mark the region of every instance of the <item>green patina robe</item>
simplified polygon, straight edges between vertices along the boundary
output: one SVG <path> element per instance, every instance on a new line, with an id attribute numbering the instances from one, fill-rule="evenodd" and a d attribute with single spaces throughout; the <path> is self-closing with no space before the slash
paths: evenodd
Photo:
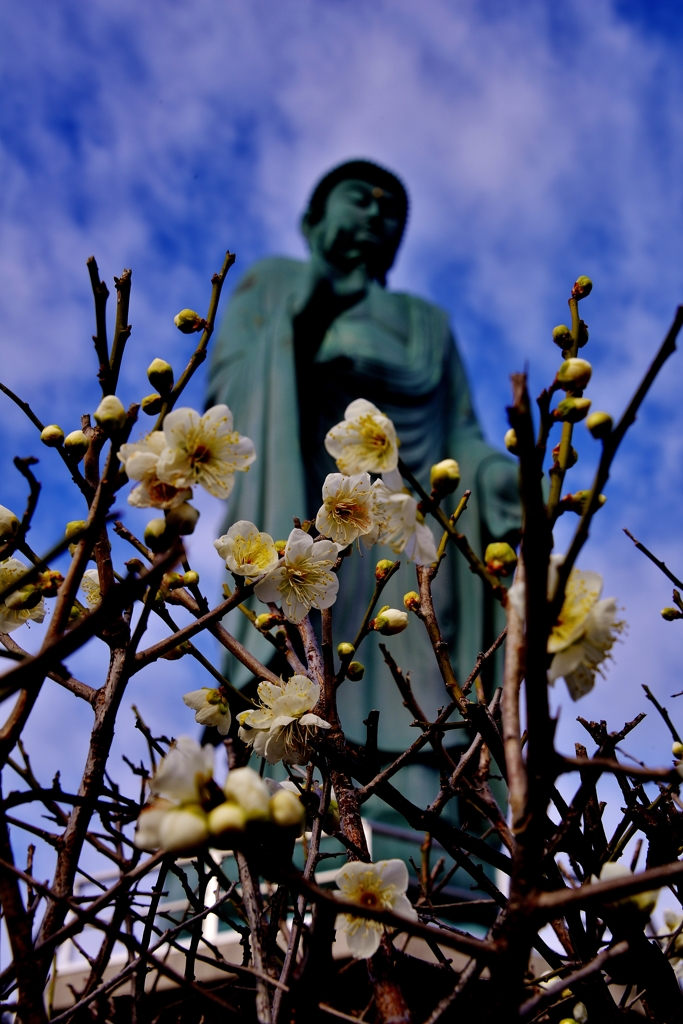
<path id="1" fill-rule="evenodd" d="M 342 419 L 347 405 L 360 396 L 372 401 L 393 420 L 401 443 L 401 457 L 427 489 L 430 465 L 449 456 L 461 464 L 462 485 L 445 509 L 450 512 L 466 487 L 473 492 L 461 525 L 474 549 L 481 555 L 487 542 L 507 537 L 520 528 L 516 465 L 485 442 L 472 407 L 465 373 L 444 310 L 412 295 L 388 292 L 373 282 L 364 300 L 342 312 L 327 331 L 307 373 L 301 396 L 306 435 L 307 459 L 302 456 L 293 320 L 306 304 L 313 288 L 310 264 L 275 257 L 256 264 L 241 281 L 233 295 L 214 346 L 208 404 L 225 403 L 232 409 L 236 429 L 254 441 L 258 459 L 247 474 L 238 473 L 228 505 L 225 530 L 236 520 L 247 519 L 277 539 L 285 539 L 292 528 L 292 517 L 313 518 L 320 504 L 324 475 L 337 469 L 322 442 L 327 429 Z M 482 582 L 471 573 L 461 554 L 451 547 L 434 584 L 435 607 L 460 680 L 467 676 L 478 653 L 502 628 L 500 609 L 487 606 Z M 359 657 L 366 669 L 362 682 L 344 682 L 338 697 L 346 735 L 359 742 L 365 739 L 364 720 L 372 708 L 380 709 L 379 744 L 383 751 L 401 751 L 415 739 L 415 730 L 377 645 L 383 638 L 374 633 L 364 641 Z M 333 608 L 334 643 L 353 639 L 374 589 L 374 566 L 379 558 L 396 558 L 388 548 L 355 551 L 341 566 L 339 597 Z M 411 615 L 408 630 L 385 641 L 399 665 L 410 674 L 416 695 L 429 718 L 448 699 L 422 623 Z M 226 626 L 266 664 L 273 650 L 238 610 L 229 615 Z M 417 588 L 414 565 L 405 562 L 386 588 L 380 602 L 402 609 L 404 593 Z M 246 670 L 232 660 L 227 670 L 238 687 L 248 681 Z M 430 520 L 438 541 L 441 530 Z"/>

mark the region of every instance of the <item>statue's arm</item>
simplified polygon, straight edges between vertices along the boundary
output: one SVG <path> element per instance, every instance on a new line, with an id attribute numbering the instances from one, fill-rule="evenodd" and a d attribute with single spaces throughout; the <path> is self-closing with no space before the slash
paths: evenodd
<path id="1" fill-rule="evenodd" d="M 240 279 L 231 296 L 214 343 L 210 364 L 207 403 L 224 402 L 227 394 L 237 386 L 243 386 L 243 363 L 254 355 L 254 347 L 261 345 L 268 333 L 268 326 L 281 311 L 286 297 L 296 286 L 301 273 L 302 263 L 277 256 L 256 262 Z"/>

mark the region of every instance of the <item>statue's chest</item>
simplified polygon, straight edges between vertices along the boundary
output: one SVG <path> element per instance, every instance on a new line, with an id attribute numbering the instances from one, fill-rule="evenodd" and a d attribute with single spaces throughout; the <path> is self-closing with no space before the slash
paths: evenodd
<path id="1" fill-rule="evenodd" d="M 381 295 L 371 292 L 366 299 L 337 318 L 326 333 L 317 355 L 316 362 L 325 362 L 343 357 L 400 366 L 407 358 L 410 345 L 410 327 L 408 310 L 403 296 L 388 294 L 379 289 Z"/>

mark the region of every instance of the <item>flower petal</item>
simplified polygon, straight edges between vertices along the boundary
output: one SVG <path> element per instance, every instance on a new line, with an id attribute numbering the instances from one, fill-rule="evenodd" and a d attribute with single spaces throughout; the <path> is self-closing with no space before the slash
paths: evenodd
<path id="1" fill-rule="evenodd" d="M 387 860 L 379 861 L 374 864 L 375 868 L 381 876 L 382 885 L 387 886 L 392 885 L 400 893 L 405 893 L 408 887 L 409 881 L 408 871 L 404 861 L 396 858 Z"/>
<path id="2" fill-rule="evenodd" d="M 311 713 L 307 713 L 299 719 L 301 725 L 312 727 L 317 727 L 327 729 L 331 728 L 330 723 Z"/>
<path id="3" fill-rule="evenodd" d="M 272 603 L 280 604 L 281 599 L 281 595 L 278 588 L 283 578 L 284 572 L 283 567 L 277 566 L 272 570 L 254 587 L 254 592 L 259 600 L 265 604 Z"/>
<path id="4" fill-rule="evenodd" d="M 392 912 L 399 916 L 408 920 L 418 920 L 418 915 L 415 908 L 404 894 L 398 894 L 394 899 L 391 908 Z"/>
<path id="5" fill-rule="evenodd" d="M 368 959 L 376 953 L 381 941 L 383 926 L 377 922 L 352 917 L 350 926 L 345 926 L 347 946 L 355 959 Z"/>
<path id="6" fill-rule="evenodd" d="M 194 710 L 199 710 L 207 705 L 207 696 L 210 691 L 209 688 L 202 688 L 197 690 L 189 692 L 183 695 L 182 699 L 186 705 Z"/>

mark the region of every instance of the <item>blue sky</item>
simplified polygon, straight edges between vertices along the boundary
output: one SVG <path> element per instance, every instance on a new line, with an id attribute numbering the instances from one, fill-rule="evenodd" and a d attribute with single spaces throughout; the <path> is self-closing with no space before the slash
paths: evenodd
<path id="1" fill-rule="evenodd" d="M 359 154 L 383 162 L 403 176 L 411 196 L 410 224 L 389 285 L 426 296 L 448 308 L 470 373 L 478 411 L 490 441 L 501 442 L 511 373 L 528 364 L 534 392 L 551 380 L 559 360 L 549 332 L 567 318 L 566 297 L 576 275 L 589 273 L 596 285 L 583 310 L 591 332 L 593 406 L 619 414 L 683 299 L 683 86 L 680 57 L 683 15 L 677 3 L 596 0 L 481 2 L 350 0 L 135 2 L 46 3 L 25 0 L 0 6 L 0 319 L 3 341 L 2 380 L 30 401 L 42 419 L 72 429 L 97 403 L 91 298 L 84 260 L 93 252 L 108 282 L 125 266 L 133 267 L 132 331 L 122 381 L 123 401 L 137 400 L 149 390 L 143 370 L 155 355 L 182 366 L 192 344 L 172 326 L 179 307 L 206 308 L 209 278 L 229 246 L 239 257 L 228 290 L 252 261 L 269 253 L 304 254 L 297 221 L 313 182 L 334 163 Z M 605 595 L 617 595 L 631 627 L 605 682 L 575 708 L 559 683 L 554 703 L 562 706 L 560 742 L 571 750 L 576 712 L 617 727 L 643 707 L 639 685 L 646 681 L 662 699 L 683 688 L 680 623 L 662 623 L 658 610 L 670 601 L 670 586 L 620 532 L 625 525 L 683 573 L 680 509 L 683 496 L 683 355 L 675 355 L 657 383 L 621 455 L 582 564 L 605 574 Z M 21 511 L 25 494 L 11 457 L 36 453 L 46 493 L 30 540 L 45 549 L 82 510 L 55 456 L 41 447 L 30 426 L 6 400 L 0 402 L 2 503 Z M 89 710 L 53 687 L 29 724 L 29 744 L 48 777 L 58 767 L 72 780 L 83 754 Z M 176 733 L 194 728 L 179 696 L 197 682 L 185 660 L 133 682 L 129 696 L 160 729 Z M 207 497 L 191 554 L 209 589 L 218 596 L 220 566 L 210 546 L 222 513 L 218 503 Z M 670 746 L 661 724 L 650 715 L 628 748 L 654 763 L 666 763 Z M 589 482 L 597 454 L 596 446 L 580 426 L 573 490 Z M 72 665 L 97 685 L 106 661 L 95 641 Z M 124 713 L 116 752 L 138 742 Z M 202 404 L 203 379 L 188 393 L 188 404 Z M 35 647 L 41 632 L 35 628 L 16 640 Z M 127 521 L 140 528 L 147 517 L 130 510 Z M 558 546 L 566 540 L 565 524 L 556 531 Z"/>

